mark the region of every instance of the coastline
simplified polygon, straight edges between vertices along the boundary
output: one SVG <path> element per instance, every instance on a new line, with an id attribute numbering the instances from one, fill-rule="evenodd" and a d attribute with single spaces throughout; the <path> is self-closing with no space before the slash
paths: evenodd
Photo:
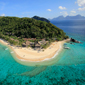
<path id="1" fill-rule="evenodd" d="M 63 49 L 63 44 L 68 41 L 69 41 L 69 39 L 61 41 L 55 42 L 52 43 L 48 48 L 43 51 L 39 51 L 33 50 L 33 49 L 29 47 L 30 48 L 26 48 L 22 47 L 21 49 L 21 47 L 11 46 L 8 42 L 3 40 L 4 39 L 0 39 L 0 42 L 5 45 L 12 49 L 11 54 L 15 54 L 15 57 L 21 61 L 35 62 L 39 62 L 49 60 L 53 58 L 57 57 L 57 56 L 62 49 Z"/>

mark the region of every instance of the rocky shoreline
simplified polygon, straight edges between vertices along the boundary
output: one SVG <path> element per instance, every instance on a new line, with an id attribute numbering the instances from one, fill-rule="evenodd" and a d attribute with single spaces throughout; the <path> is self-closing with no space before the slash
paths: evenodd
<path id="1" fill-rule="evenodd" d="M 72 38 L 70 40 L 71 42 L 80 43 L 82 42 L 76 40 Z"/>

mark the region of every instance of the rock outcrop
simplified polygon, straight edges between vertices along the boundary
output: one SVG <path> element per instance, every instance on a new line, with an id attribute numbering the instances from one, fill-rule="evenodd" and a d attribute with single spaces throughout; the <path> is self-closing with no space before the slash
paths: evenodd
<path id="1" fill-rule="evenodd" d="M 72 38 L 70 40 L 71 42 L 80 43 L 82 42 L 76 40 Z"/>
<path id="2" fill-rule="evenodd" d="M 37 16 L 33 16 L 35 17 L 31 17 L 37 20 L 38 20 L 44 21 L 48 23 L 51 22 L 47 19 L 42 17 Z"/>

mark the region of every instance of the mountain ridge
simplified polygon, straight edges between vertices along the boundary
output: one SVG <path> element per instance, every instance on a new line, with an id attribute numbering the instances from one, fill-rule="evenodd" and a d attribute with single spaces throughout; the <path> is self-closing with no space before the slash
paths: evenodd
<path id="1" fill-rule="evenodd" d="M 51 22 L 49 20 L 43 17 L 35 16 L 31 18 L 33 18 L 34 19 L 44 21 L 48 23 Z"/>
<path id="2" fill-rule="evenodd" d="M 48 19 L 51 21 L 62 20 L 85 20 L 85 17 L 80 15 L 72 16 L 68 16 L 64 17 L 63 15 L 60 16 L 52 19 Z"/>

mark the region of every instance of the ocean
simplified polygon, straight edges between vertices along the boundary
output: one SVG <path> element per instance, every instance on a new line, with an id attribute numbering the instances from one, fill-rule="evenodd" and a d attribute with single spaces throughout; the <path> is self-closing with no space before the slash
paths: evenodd
<path id="1" fill-rule="evenodd" d="M 0 85 L 85 85 L 85 20 L 59 20 L 61 21 L 50 22 L 53 24 L 62 29 L 66 34 L 67 35 L 71 38 L 71 37 L 83 43 L 72 43 L 74 44 L 66 43 L 68 48 L 69 46 L 70 48 L 69 50 L 65 49 L 63 49 L 61 53 L 58 55 L 57 59 L 55 58 L 48 61 L 39 62 L 33 63 L 35 62 L 30 62 L 30 64 L 28 64 L 23 61 L 22 62 L 24 63 L 22 63 L 13 57 L 12 52 L 11 53 L 9 48 L 1 44 L 0 45 Z"/>

